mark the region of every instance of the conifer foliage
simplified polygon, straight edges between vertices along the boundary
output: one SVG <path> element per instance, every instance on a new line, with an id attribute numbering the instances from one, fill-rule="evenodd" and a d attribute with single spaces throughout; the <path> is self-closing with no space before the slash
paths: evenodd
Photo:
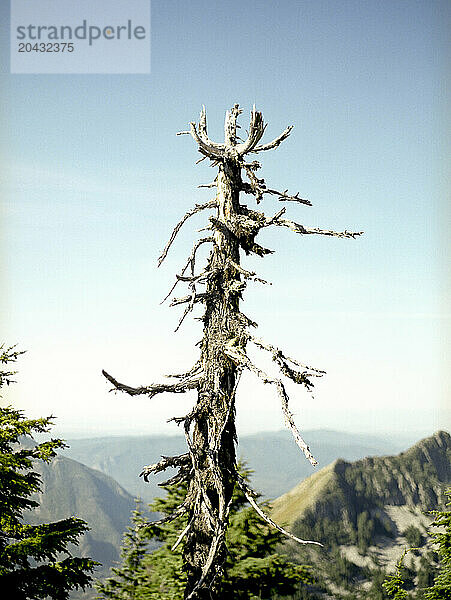
<path id="1" fill-rule="evenodd" d="M 23 522 L 23 511 L 39 506 L 32 498 L 33 493 L 40 491 L 41 483 L 39 475 L 32 470 L 34 461 L 41 460 L 47 463 L 55 456 L 55 450 L 65 445 L 60 439 L 54 439 L 28 447 L 20 445 L 21 437 L 47 432 L 51 425 L 52 418 L 26 419 L 21 411 L 8 407 L 0 409 L 0 589 L 3 597 L 9 600 L 43 599 L 66 600 L 71 590 L 89 586 L 95 563 L 91 559 L 74 557 L 67 548 L 69 543 L 77 544 L 79 538 L 88 528 L 85 522 L 73 517 L 56 522 L 37 525 L 29 525 Z M 8 371 L 9 363 L 16 361 L 21 352 L 1 345 L 0 350 L 0 387 L 13 383 L 14 371 Z"/>
<path id="2" fill-rule="evenodd" d="M 223 575 L 219 580 L 215 598 L 222 600 L 233 598 L 239 600 L 250 600 L 256 598 L 282 597 L 293 594 L 304 584 L 312 583 L 313 579 L 308 567 L 295 564 L 276 552 L 276 547 L 281 543 L 283 534 L 269 526 L 251 507 L 246 506 L 247 500 L 238 484 L 233 493 L 227 541 L 228 552 Z M 132 524 L 126 535 L 122 553 L 122 567 L 113 570 L 114 576 L 98 586 L 101 598 L 114 598 L 124 600 L 182 600 L 186 583 L 186 574 L 183 569 L 183 540 L 180 544 L 180 526 L 187 527 L 188 517 L 184 516 L 177 525 L 172 522 L 144 527 L 142 515 L 138 509 L 133 515 Z M 152 511 L 158 511 L 164 516 L 169 514 L 186 498 L 187 488 L 186 482 L 166 487 L 167 493 L 165 498 L 156 498 L 150 507 Z M 161 546 L 153 552 L 146 552 L 145 545 L 152 538 L 161 542 Z M 241 476 L 248 481 L 250 471 L 240 466 Z"/>
<path id="3" fill-rule="evenodd" d="M 429 541 L 437 552 L 439 560 L 438 571 L 433 579 L 432 584 L 426 587 L 422 587 L 419 579 L 416 590 L 417 594 L 413 597 L 425 600 L 451 600 L 451 510 L 443 510 L 441 511 L 431 511 L 435 515 L 435 519 L 431 525 L 434 530 Z M 388 594 L 389 598 L 396 600 L 403 600 L 410 597 L 406 589 L 405 579 L 402 575 L 403 560 L 406 554 L 409 550 L 406 550 L 398 563 L 395 575 L 388 575 L 383 584 L 384 588 Z M 449 502 L 445 505 L 451 508 L 451 486 L 446 492 Z M 410 550 L 418 550 L 412 547 Z"/>
<path id="4" fill-rule="evenodd" d="M 118 600 L 136 600 L 143 597 L 139 595 L 145 580 L 142 561 L 145 555 L 148 545 L 148 530 L 144 527 L 145 523 L 139 503 L 138 501 L 136 508 L 132 515 L 131 523 L 124 535 L 124 539 L 121 551 L 121 555 L 122 563 L 120 567 L 112 567 L 113 576 L 104 582 L 98 582 L 96 586 L 101 598 L 110 598 Z"/>
<path id="5" fill-rule="evenodd" d="M 449 502 L 447 504 L 450 510 L 434 511 L 435 519 L 431 526 L 437 530 L 431 535 L 436 546 L 439 557 L 439 570 L 431 587 L 427 589 L 424 596 L 426 600 L 451 600 L 451 488 L 446 491 Z"/>

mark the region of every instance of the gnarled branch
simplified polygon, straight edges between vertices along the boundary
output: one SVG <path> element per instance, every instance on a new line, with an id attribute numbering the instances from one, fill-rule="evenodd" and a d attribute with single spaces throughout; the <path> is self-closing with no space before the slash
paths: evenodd
<path id="1" fill-rule="evenodd" d="M 303 385 L 310 391 L 314 384 L 310 381 L 309 377 L 322 377 L 326 372 L 300 363 L 294 359 L 286 356 L 283 353 L 280 349 L 251 336 L 249 339 L 258 347 L 271 353 L 273 361 L 277 364 L 284 375 L 296 383 Z M 290 367 L 289 362 L 303 371 L 299 371 Z"/>
<path id="2" fill-rule="evenodd" d="M 251 151 L 255 153 L 272 149 L 278 147 L 290 134 L 294 126 L 288 126 L 281 134 L 272 141 L 266 144 L 261 145 L 256 147 Z"/>
<path id="3" fill-rule="evenodd" d="M 240 163 L 247 175 L 250 183 L 242 182 L 242 190 L 246 193 L 254 195 L 258 204 L 263 199 L 263 195 L 266 194 L 277 196 L 278 201 L 287 201 L 296 202 L 305 205 L 312 206 L 312 204 L 309 200 L 299 197 L 299 192 L 293 195 L 287 194 L 288 190 L 281 192 L 275 189 L 267 188 L 264 178 L 258 178 L 255 174 L 255 163 L 245 163 L 244 161 Z"/>
<path id="4" fill-rule="evenodd" d="M 205 142 L 200 136 L 197 131 L 196 125 L 193 121 L 190 124 L 190 132 L 193 138 L 198 144 L 198 150 L 207 157 L 211 159 L 222 159 L 224 152 L 223 148 L 219 147 L 210 143 Z"/>
<path id="5" fill-rule="evenodd" d="M 207 124 L 206 109 L 203 104 L 199 119 L 199 123 L 198 128 L 199 132 L 199 136 L 206 145 L 210 147 L 214 148 L 218 150 L 224 150 L 224 144 L 216 143 L 211 140 L 208 136 L 207 129 Z"/>
<path id="6" fill-rule="evenodd" d="M 174 229 L 171 235 L 169 240 L 158 259 L 158 266 L 160 266 L 166 257 L 170 248 L 178 233 L 181 228 L 188 218 L 203 210 L 217 207 L 217 203 L 216 199 L 201 205 L 196 204 L 194 208 L 187 212 L 183 217 L 177 224 Z"/>
<path id="7" fill-rule="evenodd" d="M 195 265 L 196 255 L 198 248 L 205 243 L 214 242 L 214 238 L 210 236 L 201 239 L 194 245 L 190 255 L 187 260 L 183 268 L 180 275 L 176 275 L 176 280 L 166 296 L 161 302 L 161 304 L 165 302 L 169 297 L 172 293 L 179 282 L 180 281 L 180 277 L 184 275 L 189 266 L 191 266 L 191 271 L 193 274 Z"/>
<path id="8" fill-rule="evenodd" d="M 117 380 L 104 370 L 102 370 L 103 376 L 114 386 L 114 390 L 124 392 L 132 396 L 141 395 L 147 395 L 151 398 L 160 393 L 168 392 L 171 393 L 184 393 L 189 390 L 197 388 L 200 380 L 200 378 L 184 380 L 173 384 L 152 384 L 148 386 L 143 386 L 135 388 L 119 382 Z"/>
<path id="9" fill-rule="evenodd" d="M 284 415 L 287 426 L 291 431 L 295 441 L 298 446 L 312 465 L 316 466 L 317 462 L 306 443 L 301 436 L 295 424 L 293 415 L 289 408 L 289 398 L 283 383 L 280 379 L 272 378 L 252 362 L 239 344 L 239 340 L 234 337 L 224 348 L 224 353 L 232 359 L 237 365 L 241 365 L 257 375 L 265 384 L 268 383 L 275 386 L 282 405 L 282 411 Z"/>
<path id="10" fill-rule="evenodd" d="M 148 482 L 148 476 L 153 473 L 156 474 L 165 470 L 172 467 L 173 468 L 181 467 L 190 464 L 190 458 L 188 453 L 186 453 L 181 455 L 169 457 L 170 456 L 162 456 L 161 460 L 156 463 L 143 467 L 143 469 L 139 476 L 142 476 L 145 481 Z"/>
<path id="11" fill-rule="evenodd" d="M 363 231 L 357 232 L 350 232 L 346 230 L 342 232 L 338 232 L 331 230 L 325 230 L 318 228 L 314 228 L 306 227 L 293 221 L 279 218 L 279 219 L 273 221 L 272 223 L 273 225 L 286 227 L 298 234 L 304 235 L 308 235 L 313 234 L 330 236 L 342 238 L 354 238 L 359 236 L 363 234 Z"/>
<path id="12" fill-rule="evenodd" d="M 170 306 L 174 306 L 192 301 L 192 295 L 188 295 L 188 296 L 181 297 L 179 298 L 175 298 L 171 301 Z M 208 293 L 199 293 L 195 295 L 194 299 L 194 303 L 201 302 L 202 302 L 208 297 Z"/>
<path id="13" fill-rule="evenodd" d="M 242 156 L 247 153 L 252 151 L 263 136 L 266 126 L 264 123 L 262 113 L 257 111 L 254 104 L 251 114 L 249 130 L 247 139 L 244 143 L 238 144 L 234 147 L 239 156 Z"/>

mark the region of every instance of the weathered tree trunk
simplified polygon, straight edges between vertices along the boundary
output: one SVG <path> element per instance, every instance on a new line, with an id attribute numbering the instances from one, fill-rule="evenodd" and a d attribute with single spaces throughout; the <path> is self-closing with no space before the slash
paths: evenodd
<path id="1" fill-rule="evenodd" d="M 273 226 L 285 227 L 301 235 L 314 234 L 352 238 L 362 232 L 338 232 L 307 227 L 282 217 L 285 207 L 270 217 L 239 202 L 240 191 L 253 195 L 258 203 L 267 195 L 274 196 L 280 201 L 311 205 L 308 200 L 271 189 L 254 173 L 261 167 L 257 161 L 245 162 L 245 155 L 275 149 L 290 135 L 291 127 L 267 144 L 258 145 L 265 130 L 262 114 L 253 107 L 247 139 L 237 144 L 237 117 L 242 112 L 236 104 L 225 116 L 225 143 L 213 143 L 208 136 L 205 107 L 201 113 L 198 125 L 191 123 L 188 132 L 196 142 L 200 153 L 219 169 L 214 183 L 204 187 L 216 187 L 216 199 L 190 209 L 176 226 L 159 260 L 159 265 L 164 260 L 178 232 L 187 219 L 202 210 L 216 208 L 216 217 L 209 217 L 212 234 L 197 241 L 185 265 L 165 300 L 180 281 L 188 283 L 190 295 L 173 299 L 171 305 L 185 304 L 186 308 L 178 326 L 199 301 L 205 305 L 203 334 L 200 357 L 192 369 L 184 374 L 169 376 L 178 381 L 134 388 L 119 382 L 106 372 L 103 373 L 116 389 L 132 395 L 147 394 L 150 398 L 162 392 L 180 393 L 197 389 L 197 401 L 192 411 L 174 421 L 184 424 L 188 453 L 163 459 L 143 469 L 144 479 L 169 467 L 176 467 L 180 471 L 165 484 L 188 481 L 188 492 L 185 500 L 174 512 L 154 524 L 170 521 L 188 512 L 188 525 L 181 533 L 174 548 L 184 539 L 184 566 L 188 579 L 185 594 L 185 600 L 209 600 L 215 597 L 215 588 L 226 554 L 225 538 L 229 511 L 234 485 L 238 482 L 253 507 L 270 524 L 301 544 L 318 543 L 299 539 L 284 530 L 265 515 L 255 501 L 255 494 L 237 472 L 235 454 L 235 393 L 240 373 L 245 368 L 276 388 L 286 422 L 298 445 L 313 465 L 317 463 L 297 429 L 288 405 L 288 397 L 282 379 L 271 377 L 251 361 L 246 351 L 248 342 L 269 353 L 283 375 L 311 391 L 313 378 L 322 376 L 324 372 L 305 365 L 287 356 L 278 348 L 253 337 L 249 331 L 249 325 L 256 325 L 242 314 L 239 306 L 241 294 L 249 280 L 267 283 L 240 265 L 240 251 L 264 256 L 272 251 L 255 244 L 255 237 L 262 228 Z M 206 268 L 198 274 L 195 273 L 196 252 L 203 243 L 211 243 L 212 247 Z M 197 294 L 197 284 L 205 284 L 205 292 Z M 242 170 L 249 179 L 245 183 L 242 179 Z M 185 275 L 189 266 L 191 275 Z"/>
<path id="2" fill-rule="evenodd" d="M 240 274 L 232 264 L 239 264 L 239 245 L 237 239 L 218 229 L 214 235 L 214 244 L 208 267 L 212 274 L 206 288 L 204 331 L 201 349 L 201 361 L 204 377 L 199 387 L 198 398 L 193 417 L 192 456 L 195 466 L 195 477 L 191 485 L 197 490 L 202 490 L 197 507 L 191 506 L 190 513 L 192 524 L 184 547 L 184 562 L 188 577 L 188 584 L 184 596 L 188 598 L 202 578 L 206 566 L 213 557 L 219 566 L 225 557 L 225 535 L 229 507 L 235 482 L 235 386 L 238 368 L 223 352 L 224 346 L 240 334 L 239 316 Z M 239 204 L 240 172 L 235 160 L 229 159 L 220 168 L 217 180 L 217 220 L 225 225 L 232 220 L 237 213 Z M 202 586 L 197 592 L 196 599 L 211 598 L 211 589 Z"/>

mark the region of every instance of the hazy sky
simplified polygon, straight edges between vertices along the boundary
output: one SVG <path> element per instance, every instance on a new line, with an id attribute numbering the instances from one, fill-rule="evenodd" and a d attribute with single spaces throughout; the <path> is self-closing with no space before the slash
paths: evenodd
<path id="1" fill-rule="evenodd" d="M 259 323 L 258 335 L 328 373 L 312 397 L 289 385 L 298 427 L 371 432 L 402 430 L 424 433 L 451 426 L 446 411 L 445 344 L 450 318 L 446 301 L 447 211 L 445 205 L 446 38 L 450 23 L 448 2 L 378 1 L 153 1 L 150 75 L 9 75 L 8 2 L 1 0 L 2 304 L 2 329 L 5 342 L 27 350 L 19 365 L 18 385 L 4 394 L 3 402 L 13 402 L 33 416 L 55 414 L 60 431 L 86 435 L 96 432 L 178 433 L 175 425 L 164 422 L 171 416 L 186 414 L 194 398 L 184 395 L 134 399 L 111 393 L 100 372 L 103 367 L 129 385 L 155 383 L 165 373 L 191 366 L 196 357 L 195 342 L 201 338 L 200 322 L 190 322 L 174 335 L 180 309 L 159 305 L 206 218 L 204 214 L 186 224 L 166 263 L 157 271 L 156 260 L 177 219 L 196 202 L 208 200 L 213 192 L 195 187 L 215 177 L 206 163 L 194 165 L 199 155 L 191 138 L 177 136 L 206 104 L 211 136 L 222 142 L 224 111 L 238 101 L 245 110 L 240 121 L 245 129 L 254 101 L 268 122 L 267 140 L 274 138 L 290 123 L 296 127 L 282 147 L 261 157 L 267 185 L 297 192 L 313 201 L 313 208 L 287 205 L 288 217 L 309 226 L 366 231 L 362 239 L 348 240 L 298 235 L 283 229 L 260 236 L 276 253 L 265 259 L 246 258 L 244 264 L 274 283 L 271 287 L 248 285 L 243 311 Z M 284 426 L 274 391 L 246 376 L 238 401 L 238 422 L 241 432 L 278 429 Z M 280 203 L 268 200 L 265 207 L 269 213 L 278 211 Z"/>

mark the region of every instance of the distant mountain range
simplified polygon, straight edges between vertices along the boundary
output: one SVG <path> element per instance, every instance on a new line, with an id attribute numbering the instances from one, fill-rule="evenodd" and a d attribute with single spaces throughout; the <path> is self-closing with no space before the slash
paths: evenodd
<path id="1" fill-rule="evenodd" d="M 159 477 L 152 477 L 148 484 L 138 477 L 143 466 L 158 461 L 161 455 L 173 455 L 186 451 L 185 439 L 180 436 L 113 436 L 109 437 L 68 440 L 69 447 L 62 454 L 98 470 L 116 479 L 132 495 L 138 496 L 148 502 L 163 493 L 157 484 L 167 478 L 163 474 Z M 267 498 L 276 498 L 310 475 L 314 471 L 293 441 L 289 431 L 278 431 L 245 436 L 240 437 L 236 455 L 245 460 L 250 468 L 254 470 L 253 486 Z M 326 465 L 338 458 L 350 461 L 369 456 L 396 453 L 404 448 L 402 440 L 372 436 L 351 434 L 326 430 L 303 431 L 304 437 L 308 442 L 320 465 Z"/>
<path id="2" fill-rule="evenodd" d="M 273 517 L 278 523 L 286 522 L 299 537 L 325 541 L 330 555 L 319 557 L 308 549 L 302 555 L 297 547 L 287 544 L 286 551 L 305 564 L 323 564 L 327 564 L 329 570 L 339 559 L 329 552 L 338 552 L 354 575 L 352 586 L 367 585 L 375 564 L 393 563 L 400 557 L 402 544 L 406 543 L 405 530 L 412 526 L 423 535 L 430 520 L 421 511 L 436 508 L 442 501 L 445 484 L 451 482 L 451 437 L 445 432 L 437 433 L 396 456 L 386 456 L 400 452 L 399 443 L 395 440 L 325 431 L 303 432 L 324 469 L 314 472 L 286 431 L 241 437 L 238 452 L 255 471 L 253 486 L 269 497 L 280 497 L 274 502 Z M 75 440 L 49 464 L 36 464 L 35 468 L 42 476 L 43 490 L 39 496 L 40 508 L 25 514 L 29 523 L 49 522 L 75 515 L 85 520 L 92 529 L 82 538 L 79 550 L 81 555 L 90 556 L 104 564 L 96 576 L 104 577 L 119 556 L 122 537 L 135 505 L 133 496 L 138 495 L 147 501 L 165 492 L 156 486 L 157 480 L 147 485 L 137 476 L 144 465 L 158 460 L 161 454 L 170 455 L 185 451 L 185 440 L 180 437 L 143 437 L 126 436 Z M 344 584 L 342 579 L 335 585 L 333 598 L 339 598 Z M 92 599 L 94 591 L 82 597 Z"/>
<path id="3" fill-rule="evenodd" d="M 353 600 L 373 597 L 370 593 L 372 582 L 380 580 L 380 571 L 385 567 L 393 569 L 405 548 L 424 544 L 427 529 L 433 518 L 428 512 L 445 505 L 445 490 L 451 483 L 451 437 L 448 432 L 441 431 L 428 438 L 422 440 L 406 451 L 395 456 L 369 457 L 353 462 L 338 459 L 300 483 L 273 503 L 272 517 L 277 523 L 289 525 L 292 532 L 299 537 L 323 542 L 325 550 L 300 549 L 293 543 L 287 544 L 287 552 L 301 562 L 314 565 L 325 581 L 333 598 L 347 598 L 346 591 L 354 593 Z M 433 556 L 411 554 L 412 578 L 426 577 L 427 569 L 433 569 Z M 326 594 L 312 597 L 331 597 Z"/>
<path id="4" fill-rule="evenodd" d="M 79 546 L 72 549 L 74 553 L 81 556 L 88 556 L 101 563 L 102 567 L 97 570 L 97 576 L 107 575 L 110 568 L 119 558 L 119 550 L 122 543 L 123 534 L 130 521 L 131 512 L 135 507 L 134 498 L 111 477 L 66 457 L 57 456 L 48 464 L 36 461 L 33 468 L 40 476 L 42 481 L 42 491 L 33 497 L 39 502 L 39 507 L 24 513 L 24 520 L 31 524 L 51 522 L 74 516 L 81 518 L 89 525 L 90 531 L 81 536 Z"/>

